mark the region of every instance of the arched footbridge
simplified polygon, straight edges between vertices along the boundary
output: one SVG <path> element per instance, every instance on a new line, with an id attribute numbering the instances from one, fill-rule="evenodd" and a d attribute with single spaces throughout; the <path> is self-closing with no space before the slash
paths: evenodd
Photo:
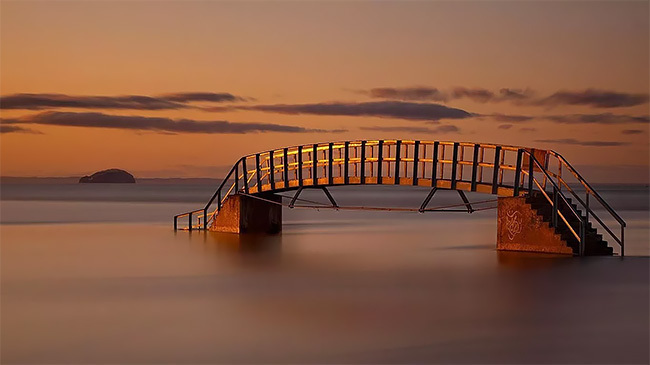
<path id="1" fill-rule="evenodd" d="M 503 238 L 503 248 L 533 251 L 570 253 L 577 255 L 612 254 L 613 250 L 598 231 L 602 231 L 620 247 L 620 256 L 624 256 L 624 236 L 625 222 L 562 155 L 554 151 L 495 144 L 436 141 L 401 140 L 359 140 L 321 143 L 286 147 L 244 156 L 235 163 L 204 207 L 174 216 L 174 229 L 198 230 L 217 229 L 225 207 L 236 198 L 254 199 L 265 204 L 290 207 L 315 208 L 326 207 L 300 198 L 300 193 L 305 189 L 322 189 L 331 203 L 327 207 L 335 209 L 375 209 L 428 212 L 452 208 L 456 206 L 429 208 L 429 204 L 436 191 L 441 189 L 458 191 L 463 201 L 458 207 L 469 212 L 485 209 L 484 204 L 499 200 L 499 242 Z M 398 185 L 431 188 L 419 207 L 406 208 L 352 207 L 339 206 L 326 187 L 346 185 Z M 499 198 L 470 203 L 463 192 L 475 192 L 493 195 Z M 559 246 L 551 249 L 537 247 L 535 235 L 545 236 L 543 231 L 549 231 L 542 246 Z M 533 224 L 526 233 L 526 225 L 530 220 Z M 293 196 L 279 195 L 294 190 Z"/>

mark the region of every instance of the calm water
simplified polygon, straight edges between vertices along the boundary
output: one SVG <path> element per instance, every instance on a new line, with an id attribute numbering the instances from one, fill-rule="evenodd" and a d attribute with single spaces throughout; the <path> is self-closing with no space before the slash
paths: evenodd
<path id="1" fill-rule="evenodd" d="M 293 210 L 284 210 L 284 233 L 276 236 L 242 236 L 197 232 L 172 232 L 171 216 L 201 206 L 214 187 L 204 185 L 3 185 L 0 205 L 1 271 L 1 363 L 12 363 L 649 363 L 649 238 L 648 187 L 604 187 L 600 192 L 627 221 L 625 257 L 572 258 L 495 251 L 496 219 L 494 210 L 474 213 L 405 213 Z M 341 204 L 418 206 L 428 191 L 388 187 L 368 187 L 364 189 L 331 189 Z M 458 203 L 459 198 L 452 191 L 437 194 L 430 206 Z M 309 192 L 304 198 L 325 201 L 320 192 Z M 490 199 L 479 194 L 470 200 Z"/>

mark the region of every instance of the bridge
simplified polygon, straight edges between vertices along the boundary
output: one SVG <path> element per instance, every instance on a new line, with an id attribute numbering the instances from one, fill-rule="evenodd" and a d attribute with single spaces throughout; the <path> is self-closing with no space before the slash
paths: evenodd
<path id="1" fill-rule="evenodd" d="M 497 249 L 560 253 L 578 255 L 612 255 L 613 250 L 598 232 L 602 230 L 620 247 L 620 255 L 624 257 L 624 238 L 625 222 L 564 157 L 555 151 L 497 144 L 414 140 L 360 140 L 320 143 L 287 147 L 243 156 L 235 163 L 204 207 L 174 216 L 174 229 L 219 231 L 241 233 L 252 231 L 279 232 L 281 228 L 281 207 L 384 210 L 424 212 L 461 209 L 470 212 L 485 209 L 476 205 L 498 201 L 498 224 Z M 405 208 L 355 207 L 339 206 L 327 188 L 347 185 L 395 185 L 430 188 L 420 207 Z M 458 191 L 463 202 L 455 206 L 428 208 L 429 203 L 439 189 Z M 332 205 L 296 204 L 304 201 L 299 195 L 306 189 L 321 189 Z M 470 203 L 464 192 L 475 192 L 493 195 L 496 199 Z M 296 191 L 290 198 L 279 194 L 289 191 Z"/>

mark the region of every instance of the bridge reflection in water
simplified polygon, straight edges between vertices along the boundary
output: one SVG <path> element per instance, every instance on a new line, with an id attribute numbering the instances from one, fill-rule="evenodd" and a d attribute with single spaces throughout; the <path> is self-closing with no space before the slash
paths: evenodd
<path id="1" fill-rule="evenodd" d="M 451 208 L 460 208 L 471 212 L 485 208 L 472 206 L 462 192 L 476 192 L 505 197 L 526 196 L 532 200 L 527 201 L 544 221 L 571 246 L 575 254 L 582 255 L 592 247 L 606 243 L 596 231 L 596 225 L 604 230 L 620 247 L 620 253 L 624 256 L 624 221 L 563 156 L 554 151 L 513 146 L 478 143 L 407 140 L 361 140 L 321 143 L 288 147 L 244 156 L 236 162 L 208 202 L 203 208 L 177 215 L 174 219 L 174 229 L 207 229 L 215 220 L 228 198 L 236 194 L 287 207 L 411 211 L 440 211 L 442 208 L 427 208 L 437 189 L 457 190 L 464 202 Z M 384 208 L 364 206 L 340 207 L 326 187 L 343 185 L 406 185 L 432 188 L 419 207 L 407 208 Z M 330 206 L 299 204 L 301 190 L 321 188 L 330 202 Z M 297 191 L 287 204 L 274 194 L 295 190 Z M 179 228 L 179 222 L 186 217 L 187 226 Z M 594 210 L 607 215 L 602 219 Z M 478 202 L 484 204 L 493 200 Z"/>

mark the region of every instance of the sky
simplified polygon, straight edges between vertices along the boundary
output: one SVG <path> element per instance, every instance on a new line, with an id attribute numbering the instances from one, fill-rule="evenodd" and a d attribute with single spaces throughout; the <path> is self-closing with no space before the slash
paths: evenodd
<path id="1" fill-rule="evenodd" d="M 650 8 L 649 1 L 454 1 L 308 1 L 1 1 L 0 8 L 0 176 L 80 176 L 108 168 L 123 168 L 138 177 L 220 177 L 241 155 L 297 144 L 355 139 L 410 139 L 496 143 L 557 150 L 582 171 L 586 178 L 606 182 L 647 182 L 649 158 Z"/>

